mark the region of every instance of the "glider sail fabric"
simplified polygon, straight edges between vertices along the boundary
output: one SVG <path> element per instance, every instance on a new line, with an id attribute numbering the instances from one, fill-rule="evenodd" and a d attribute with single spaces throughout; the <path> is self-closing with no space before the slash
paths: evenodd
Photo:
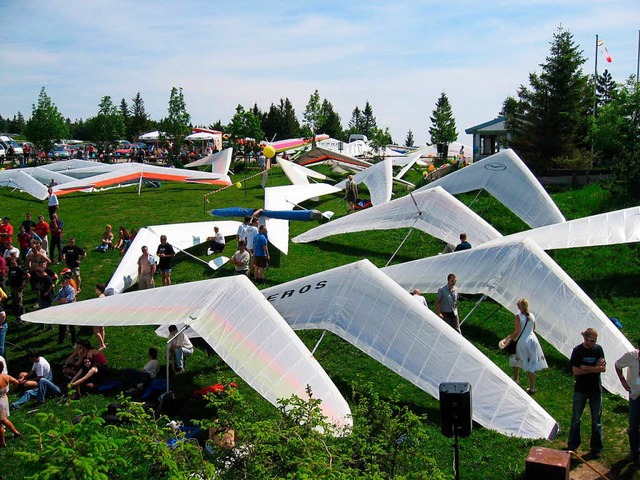
<path id="1" fill-rule="evenodd" d="M 354 183 L 364 183 L 368 188 L 370 195 L 370 199 L 373 205 L 378 205 L 386 203 L 390 201 L 392 194 L 393 180 L 392 161 L 390 157 L 354 175 Z M 342 190 L 346 187 L 347 178 L 335 185 Z"/>
<path id="2" fill-rule="evenodd" d="M 469 166 L 456 171 L 416 190 L 423 191 L 440 186 L 453 195 L 480 189 L 484 189 L 497 199 L 532 228 L 564 222 L 565 218 L 539 182 L 513 150 L 509 149 L 486 158 Z"/>
<path id="3" fill-rule="evenodd" d="M 278 159 L 277 161 L 283 172 L 291 182 L 294 185 L 300 185 L 309 184 L 308 178 L 314 178 L 320 180 L 327 180 L 326 176 L 311 169 L 283 159 Z"/>
<path id="4" fill-rule="evenodd" d="M 519 298 L 527 298 L 536 317 L 536 332 L 568 358 L 575 346 L 582 342 L 581 332 L 590 326 L 599 331 L 598 341 L 609 359 L 616 359 L 634 348 L 620 331 L 578 285 L 532 240 L 526 239 L 522 242 L 479 247 L 452 254 L 427 258 L 387 267 L 381 270 L 405 288 L 418 288 L 426 292 L 435 292 L 444 284 L 449 273 L 456 273 L 458 290 L 463 293 L 487 295 L 515 314 L 517 310 L 516 303 Z M 613 368 L 609 368 L 602 376 L 603 386 L 611 392 L 625 397 L 627 393 L 622 387 Z M 505 326 L 505 333 L 512 331 L 513 327 L 511 323 Z"/>
<path id="5" fill-rule="evenodd" d="M 544 250 L 597 246 L 636 242 L 640 241 L 640 206 L 629 208 L 586 217 L 516 233 L 493 241 L 491 244 L 514 242 L 521 241 L 525 238 L 530 238 Z"/>
<path id="6" fill-rule="evenodd" d="M 226 175 L 164 167 L 153 166 L 141 164 L 129 163 L 110 165 L 108 172 L 56 186 L 52 189 L 58 195 L 82 191 L 89 191 L 108 186 L 125 184 L 151 180 L 212 184 L 227 186 L 231 184 L 230 178 Z"/>
<path id="7" fill-rule="evenodd" d="M 40 200 L 46 199 L 48 195 L 47 187 L 37 180 L 29 175 L 17 169 L 12 169 L 10 170 L 0 171 L 0 186 L 19 189 Z"/>
<path id="8" fill-rule="evenodd" d="M 355 158 L 351 156 L 334 151 L 326 148 L 316 147 L 294 159 L 294 162 L 299 165 L 306 166 L 329 163 L 336 164 L 350 168 L 354 168 L 360 170 L 374 165 L 369 162 Z"/>
<path id="9" fill-rule="evenodd" d="M 501 237 L 500 233 L 478 215 L 440 187 L 429 190 L 416 192 L 393 201 L 351 214 L 314 228 L 292 239 L 296 243 L 306 243 L 337 234 L 375 230 L 383 230 L 414 227 L 448 243 L 455 244 L 459 241 L 460 232 L 465 232 L 474 244 L 487 242 Z"/>
<path id="10" fill-rule="evenodd" d="M 160 241 L 160 235 L 166 235 L 169 243 L 181 250 L 186 249 L 205 242 L 207 238 L 214 235 L 213 226 L 218 226 L 221 234 L 226 237 L 235 235 L 240 224 L 236 221 L 213 221 L 209 222 L 196 222 L 150 226 L 139 230 L 113 275 L 104 292 L 108 295 L 118 294 L 135 284 L 138 280 L 138 260 L 141 255 L 141 248 L 147 245 L 149 253 L 154 254 Z"/>
<path id="11" fill-rule="evenodd" d="M 212 165 L 212 173 L 216 173 L 221 175 L 225 175 L 228 173 L 231 163 L 233 150 L 232 148 L 228 148 L 217 153 L 211 154 L 185 165 L 185 168 L 194 168 L 207 165 Z"/>
<path id="12" fill-rule="evenodd" d="M 52 324 L 113 326 L 160 325 L 186 323 L 207 342 L 226 363 L 253 388 L 272 404 L 277 406 L 277 400 L 295 395 L 307 400 L 306 385 L 310 386 L 314 396 L 322 400 L 321 408 L 329 420 L 340 426 L 351 426 L 350 411 L 348 405 L 336 387 L 302 342 L 249 279 L 243 276 L 233 276 L 134 292 L 62 305 L 24 315 L 24 321 Z"/>
<path id="13" fill-rule="evenodd" d="M 557 431 L 557 422 L 499 368 L 483 355 L 480 351 L 427 308 L 415 301 L 410 294 L 366 260 L 356 262 L 261 291 L 294 330 L 321 329 L 328 330 L 344 339 L 434 397 L 438 398 L 440 383 L 449 381 L 470 382 L 473 387 L 473 419 L 483 426 L 503 434 L 525 438 L 552 438 Z"/>

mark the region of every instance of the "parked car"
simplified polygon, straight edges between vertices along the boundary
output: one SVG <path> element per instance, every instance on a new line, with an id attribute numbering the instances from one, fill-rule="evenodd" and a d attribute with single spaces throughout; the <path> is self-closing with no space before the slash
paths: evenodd
<path id="1" fill-rule="evenodd" d="M 69 159 L 71 155 L 67 145 L 56 145 L 54 147 L 49 154 L 49 157 L 56 160 L 65 159 Z"/>
<path id="2" fill-rule="evenodd" d="M 116 156 L 125 157 L 130 157 L 134 148 L 146 149 L 146 144 L 141 142 L 131 143 L 122 145 L 114 152 Z"/>
<path id="3" fill-rule="evenodd" d="M 14 154 L 16 158 L 22 158 L 24 153 L 21 145 L 8 135 L 2 134 L 0 137 L 0 145 L 2 145 L 5 151 L 5 156 L 11 146 L 14 148 Z"/>

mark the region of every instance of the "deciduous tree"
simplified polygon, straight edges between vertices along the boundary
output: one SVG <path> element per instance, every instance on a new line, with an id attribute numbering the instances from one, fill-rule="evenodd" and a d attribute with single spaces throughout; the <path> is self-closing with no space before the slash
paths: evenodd
<path id="1" fill-rule="evenodd" d="M 105 146 L 123 137 L 125 133 L 125 127 L 124 120 L 121 113 L 113 103 L 110 96 L 104 96 L 100 101 L 98 114 L 89 121 L 93 140 L 102 144 Z"/>
<path id="2" fill-rule="evenodd" d="M 28 139 L 45 152 L 49 152 L 53 147 L 55 142 L 69 137 L 69 129 L 64 118 L 50 98 L 47 94 L 44 87 L 42 87 L 39 96 L 37 105 L 33 104 L 32 114 L 25 128 L 25 134 Z"/>

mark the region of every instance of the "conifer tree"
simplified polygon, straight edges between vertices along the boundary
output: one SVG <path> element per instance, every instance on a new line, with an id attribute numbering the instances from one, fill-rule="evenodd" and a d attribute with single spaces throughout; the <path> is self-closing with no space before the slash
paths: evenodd
<path id="1" fill-rule="evenodd" d="M 413 133 L 411 129 L 409 129 L 406 136 L 404 145 L 407 147 L 411 147 L 414 146 L 414 137 Z"/>
<path id="2" fill-rule="evenodd" d="M 446 93 L 442 92 L 436 103 L 435 107 L 430 118 L 432 125 L 429 129 L 429 132 L 432 144 L 437 145 L 438 151 L 445 160 L 448 155 L 448 145 L 457 140 L 458 134 L 450 103 Z"/>

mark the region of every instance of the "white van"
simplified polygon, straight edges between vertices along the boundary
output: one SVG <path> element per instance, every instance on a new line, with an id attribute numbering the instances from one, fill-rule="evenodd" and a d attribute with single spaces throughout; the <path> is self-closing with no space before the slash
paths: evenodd
<path id="1" fill-rule="evenodd" d="M 348 143 L 354 142 L 355 141 L 360 140 L 366 143 L 368 143 L 368 139 L 366 135 L 360 134 L 351 134 L 349 137 Z"/>
<path id="2" fill-rule="evenodd" d="M 16 158 L 22 158 L 24 153 L 22 146 L 12 138 L 7 135 L 0 135 L 0 144 L 4 149 L 4 156 L 6 157 L 10 146 L 13 146 Z"/>

